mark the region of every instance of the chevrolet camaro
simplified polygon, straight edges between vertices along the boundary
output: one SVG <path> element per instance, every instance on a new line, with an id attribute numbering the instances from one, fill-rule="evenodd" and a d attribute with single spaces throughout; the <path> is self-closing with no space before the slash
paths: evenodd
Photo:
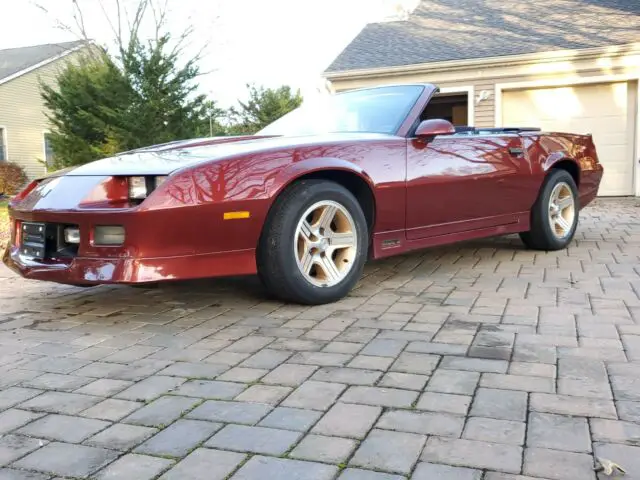
<path id="1" fill-rule="evenodd" d="M 540 131 L 536 128 L 490 128 L 458 127 L 434 114 L 429 102 L 439 91 L 434 84 L 384 86 L 350 91 L 304 104 L 253 135 L 179 141 L 131 151 L 38 178 L 10 201 L 11 238 L 2 261 L 26 278 L 78 285 L 131 284 L 210 277 L 258 274 L 269 292 L 282 300 L 310 304 L 332 303 L 348 294 L 357 283 L 367 259 L 378 259 L 432 246 L 476 238 L 518 233 L 526 247 L 543 250 L 563 249 L 572 241 L 578 224 L 579 211 L 596 197 L 603 172 L 591 135 Z"/>

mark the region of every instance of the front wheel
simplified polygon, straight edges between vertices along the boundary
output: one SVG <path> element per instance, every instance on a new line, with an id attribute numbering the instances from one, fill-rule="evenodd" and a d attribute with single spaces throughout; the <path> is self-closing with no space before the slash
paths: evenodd
<path id="1" fill-rule="evenodd" d="M 564 170 L 553 170 L 544 181 L 537 200 L 532 209 L 530 231 L 521 233 L 520 237 L 527 247 L 534 249 L 549 251 L 562 249 L 567 247 L 574 237 L 578 222 L 579 210 L 579 200 L 577 187 L 573 178 L 570 173 Z"/>
<path id="2" fill-rule="evenodd" d="M 327 180 L 302 180 L 287 189 L 277 200 L 266 222 L 258 250 L 258 265 L 259 275 L 267 289 L 276 296 L 284 300 L 305 304 L 323 304 L 339 300 L 348 294 L 360 277 L 367 257 L 368 237 L 368 228 L 361 206 L 351 192 L 340 185 Z"/>

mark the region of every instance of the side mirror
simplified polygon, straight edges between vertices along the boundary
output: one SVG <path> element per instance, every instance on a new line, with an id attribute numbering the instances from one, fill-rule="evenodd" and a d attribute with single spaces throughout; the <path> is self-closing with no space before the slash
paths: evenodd
<path id="1" fill-rule="evenodd" d="M 415 136 L 419 138 L 427 137 L 431 137 L 439 135 L 448 135 L 456 133 L 455 127 L 449 121 L 441 119 L 431 119 L 422 121 L 416 129 Z"/>

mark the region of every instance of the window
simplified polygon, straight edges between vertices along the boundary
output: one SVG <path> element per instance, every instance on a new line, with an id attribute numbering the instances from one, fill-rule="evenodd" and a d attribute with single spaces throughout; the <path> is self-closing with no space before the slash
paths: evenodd
<path id="1" fill-rule="evenodd" d="M 4 128 L 0 128 L 0 162 L 4 162 L 7 161 L 6 147 L 5 134 L 5 130 Z"/>
<path id="2" fill-rule="evenodd" d="M 305 104 L 285 115 L 259 131 L 257 135 L 310 135 L 337 132 L 364 132 L 394 134 L 406 117 L 425 88 L 419 85 L 403 85 L 379 87 L 350 91 L 325 97 Z"/>
<path id="3" fill-rule="evenodd" d="M 468 113 L 468 94 L 438 94 L 431 99 L 421 116 L 421 120 L 432 119 L 444 119 L 450 122 L 455 126 L 467 126 L 469 120 L 467 117 Z"/>
<path id="4" fill-rule="evenodd" d="M 47 167 L 51 167 L 53 165 L 54 159 L 54 154 L 50 137 L 52 136 L 48 133 L 44 133 L 44 137 L 45 160 Z"/>

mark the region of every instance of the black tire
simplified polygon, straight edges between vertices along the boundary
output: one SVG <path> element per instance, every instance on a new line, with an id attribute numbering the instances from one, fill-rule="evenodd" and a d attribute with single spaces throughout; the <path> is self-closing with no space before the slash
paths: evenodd
<path id="1" fill-rule="evenodd" d="M 577 228 L 580 206 L 577 186 L 571 174 L 565 170 L 559 169 L 553 169 L 547 176 L 544 181 L 536 201 L 531 210 L 530 225 L 530 231 L 520 233 L 520 238 L 527 247 L 535 250 L 552 251 L 566 248 L 573 239 Z M 554 188 L 561 183 L 567 184 L 573 197 L 575 211 L 572 225 L 567 235 L 561 238 L 555 235 L 549 220 L 549 208 L 550 198 Z"/>
<path id="2" fill-rule="evenodd" d="M 367 223 L 360 204 L 351 192 L 335 182 L 319 179 L 299 180 L 290 186 L 278 197 L 269 214 L 262 232 L 257 254 L 257 265 L 260 279 L 270 293 L 281 300 L 309 305 L 318 305 L 334 302 L 346 296 L 353 288 L 361 276 L 367 257 L 369 238 Z M 306 279 L 298 266 L 294 251 L 294 242 L 298 223 L 306 211 L 318 201 L 332 201 L 341 205 L 351 216 L 355 224 L 356 236 L 356 252 L 350 269 L 343 279 L 333 286 L 317 286 Z"/>

